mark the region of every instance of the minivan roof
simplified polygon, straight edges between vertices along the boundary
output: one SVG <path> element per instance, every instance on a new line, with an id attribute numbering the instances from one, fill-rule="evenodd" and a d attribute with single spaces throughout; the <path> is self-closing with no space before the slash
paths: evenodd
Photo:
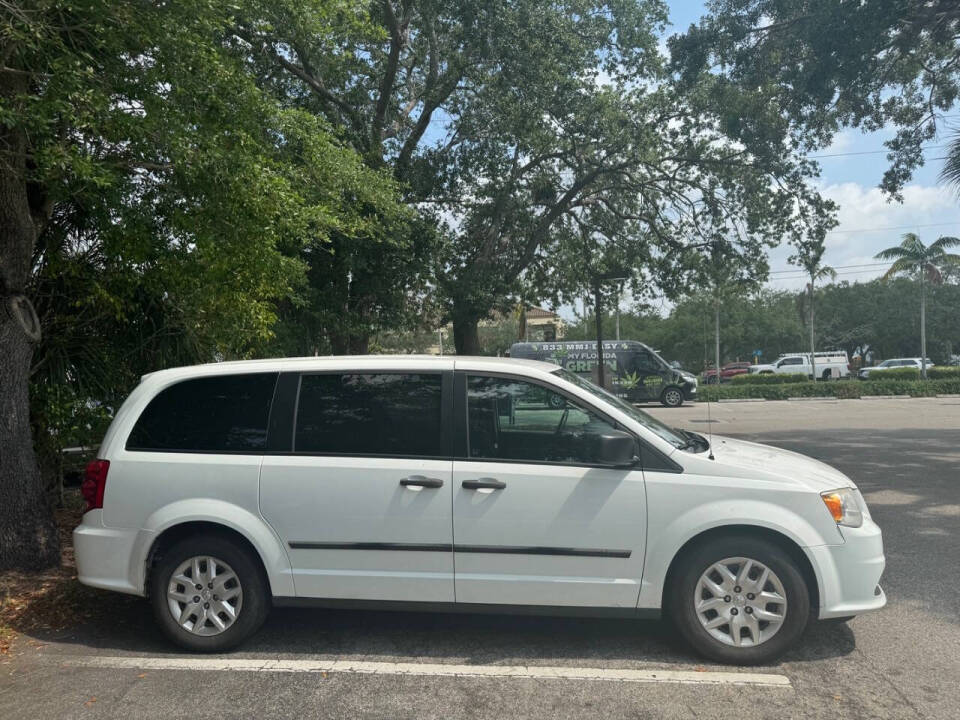
<path id="1" fill-rule="evenodd" d="M 224 371 L 232 373 L 246 370 L 264 372 L 272 371 L 335 370 L 361 370 L 423 368 L 452 369 L 461 364 L 472 369 L 483 367 L 507 372 L 510 367 L 532 367 L 550 373 L 558 368 L 555 364 L 536 360 L 475 356 L 397 354 L 393 355 L 360 355 L 316 356 L 227 361 L 170 368 L 143 375 L 141 379 L 162 375 L 175 375 L 184 376 L 213 374 Z"/>

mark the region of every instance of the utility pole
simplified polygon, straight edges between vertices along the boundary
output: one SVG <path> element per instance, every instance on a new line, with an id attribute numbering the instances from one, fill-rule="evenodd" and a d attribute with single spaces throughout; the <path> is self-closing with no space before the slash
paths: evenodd
<path id="1" fill-rule="evenodd" d="M 602 341 L 601 302 L 600 278 L 597 278 L 594 285 L 595 305 L 596 326 L 598 374 L 598 383 L 600 387 L 605 387 L 605 365 L 603 355 Z"/>
<path id="2" fill-rule="evenodd" d="M 721 380 L 720 371 L 720 303 L 719 296 L 715 296 L 715 373 L 716 384 L 719 385 Z"/>
<path id="3" fill-rule="evenodd" d="M 814 313 L 814 277 L 811 273 L 811 281 L 809 285 L 810 295 L 810 307 L 809 311 L 810 325 L 810 353 L 812 377 L 813 381 L 816 381 L 817 377 L 816 369 L 815 348 Z"/>

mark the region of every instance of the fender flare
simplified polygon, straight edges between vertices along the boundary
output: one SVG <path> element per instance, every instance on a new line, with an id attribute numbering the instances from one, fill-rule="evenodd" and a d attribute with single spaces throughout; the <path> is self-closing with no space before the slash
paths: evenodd
<path id="1" fill-rule="evenodd" d="M 690 541 L 705 533 L 727 527 L 752 527 L 777 533 L 795 545 L 805 556 L 812 567 L 821 597 L 823 589 L 822 572 L 807 548 L 818 546 L 843 544 L 843 538 L 838 529 L 834 537 L 826 537 L 803 518 L 785 507 L 768 502 L 740 498 L 733 500 L 716 500 L 691 508 L 673 520 L 656 534 L 664 540 L 651 542 L 649 531 L 646 558 L 638 601 L 638 608 L 661 608 L 668 571 L 675 558 Z M 663 543 L 669 543 L 668 551 Z"/>
<path id="2" fill-rule="evenodd" d="M 295 596 L 292 568 L 289 557 L 281 540 L 264 520 L 246 509 L 228 502 L 207 498 L 191 498 L 177 501 L 158 509 L 148 517 L 140 534 L 137 551 L 132 554 L 131 561 L 137 564 L 130 572 L 141 591 L 145 588 L 146 563 L 156 540 L 168 529 L 191 522 L 204 522 L 223 526 L 238 533 L 247 540 L 258 554 L 264 568 L 274 596 Z"/>

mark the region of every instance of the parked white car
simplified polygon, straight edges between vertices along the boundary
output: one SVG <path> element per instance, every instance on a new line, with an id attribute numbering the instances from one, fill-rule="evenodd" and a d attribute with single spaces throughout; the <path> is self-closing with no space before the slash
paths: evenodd
<path id="1" fill-rule="evenodd" d="M 87 585 L 148 597 L 160 625 L 172 641 L 192 650 L 213 651 L 234 647 L 258 629 L 272 604 L 656 617 L 666 610 L 690 644 L 709 659 L 734 663 L 765 663 L 797 642 L 810 618 L 845 618 L 883 607 L 887 600 L 878 583 L 885 564 L 881 534 L 852 480 L 817 460 L 771 447 L 672 429 L 589 382 L 552 364 L 514 359 L 364 356 L 236 362 L 174 369 L 146 375 L 117 413 L 83 485 L 88 508 L 74 534 L 79 579 Z"/>
<path id="2" fill-rule="evenodd" d="M 922 359 L 918 357 L 913 358 L 897 358 L 887 359 L 875 366 L 862 368 L 858 372 L 859 379 L 866 379 L 870 376 L 872 372 L 902 367 L 906 367 L 915 368 L 919 370 L 922 368 Z M 927 369 L 935 365 L 927 358 L 926 365 Z"/>
<path id="3" fill-rule="evenodd" d="M 815 369 L 811 362 L 809 353 L 800 353 L 781 355 L 776 362 L 769 364 L 760 364 L 751 366 L 747 372 L 754 374 L 804 374 L 811 378 L 816 374 L 816 379 L 828 380 L 846 377 L 850 376 L 849 360 L 845 351 L 837 352 L 816 352 L 815 357 Z"/>

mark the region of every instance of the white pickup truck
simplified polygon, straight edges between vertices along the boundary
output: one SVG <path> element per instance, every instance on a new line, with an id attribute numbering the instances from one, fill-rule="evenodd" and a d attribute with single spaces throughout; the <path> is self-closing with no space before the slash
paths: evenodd
<path id="1" fill-rule="evenodd" d="M 815 369 L 811 363 L 809 353 L 791 353 L 781 355 L 776 362 L 769 364 L 752 365 L 748 371 L 753 374 L 778 374 L 801 373 L 813 378 Z M 816 352 L 815 357 L 815 365 L 816 379 L 836 379 L 850 376 L 849 360 L 845 350 L 834 352 Z"/>

